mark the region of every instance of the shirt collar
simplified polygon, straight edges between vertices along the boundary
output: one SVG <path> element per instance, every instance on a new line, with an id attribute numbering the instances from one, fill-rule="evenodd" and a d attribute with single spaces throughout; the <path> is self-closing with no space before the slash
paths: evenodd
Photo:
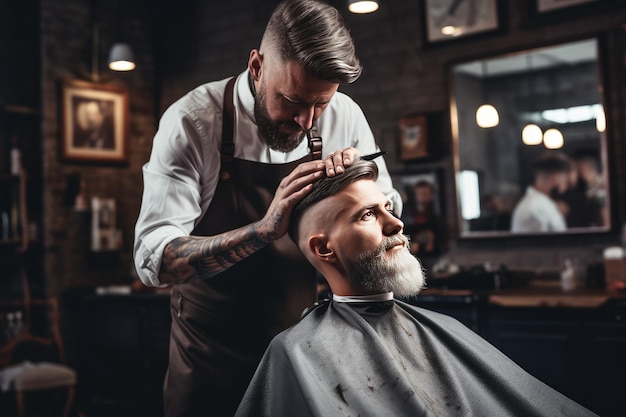
<path id="1" fill-rule="evenodd" d="M 236 105 L 238 104 L 249 119 L 256 123 L 254 115 L 254 107 L 255 99 L 250 90 L 248 80 L 249 74 L 248 76 L 249 71 L 247 68 L 238 78 L 236 85 L 236 97 L 238 102 Z"/>
<path id="2" fill-rule="evenodd" d="M 364 295 L 340 296 L 333 293 L 333 301 L 337 302 L 350 303 L 363 303 L 380 302 L 389 301 L 393 300 L 393 292 L 388 292 L 384 293 L 369 295 Z"/>

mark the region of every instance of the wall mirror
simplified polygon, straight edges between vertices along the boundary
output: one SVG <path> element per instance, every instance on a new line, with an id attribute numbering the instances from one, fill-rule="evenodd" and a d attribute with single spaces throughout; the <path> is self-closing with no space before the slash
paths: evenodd
<path id="1" fill-rule="evenodd" d="M 461 237 L 489 237 L 565 233 L 596 233 L 610 230 L 611 225 L 606 140 L 606 124 L 600 66 L 598 40 L 593 38 L 452 65 L 450 69 L 451 87 L 451 124 L 453 139 L 456 189 Z"/>

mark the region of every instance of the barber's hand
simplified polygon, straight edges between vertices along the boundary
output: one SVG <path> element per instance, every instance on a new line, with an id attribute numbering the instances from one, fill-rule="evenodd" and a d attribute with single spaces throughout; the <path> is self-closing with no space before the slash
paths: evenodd
<path id="1" fill-rule="evenodd" d="M 312 183 L 317 180 L 322 176 L 325 166 L 322 161 L 317 160 L 315 161 L 305 162 L 299 165 L 288 175 L 282 179 L 277 189 L 274 197 L 265 215 L 257 224 L 256 228 L 259 238 L 265 242 L 270 242 L 283 236 L 288 231 L 289 219 L 293 207 L 307 195 L 312 189 Z"/>
<path id="2" fill-rule="evenodd" d="M 350 166 L 357 157 L 361 155 L 361 152 L 354 148 L 350 147 L 342 150 L 338 150 L 324 158 L 324 162 L 327 176 L 332 177 L 336 175 L 344 172 L 346 167 Z"/>

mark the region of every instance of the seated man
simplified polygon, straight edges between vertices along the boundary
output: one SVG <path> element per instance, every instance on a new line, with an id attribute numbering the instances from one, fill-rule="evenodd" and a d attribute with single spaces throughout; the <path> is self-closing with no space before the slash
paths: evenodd
<path id="1" fill-rule="evenodd" d="M 376 186 L 377 168 L 373 162 L 357 161 L 340 176 L 322 179 L 293 211 L 290 233 L 308 259 L 327 280 L 333 292 L 332 301 L 320 302 L 295 325 L 276 336 L 270 344 L 238 409 L 237 416 L 491 416 L 585 416 L 593 414 L 528 374 L 485 340 L 453 318 L 407 304 L 393 298 L 416 295 L 424 285 L 421 264 L 408 250 L 402 222 L 393 214 L 389 201 Z"/>

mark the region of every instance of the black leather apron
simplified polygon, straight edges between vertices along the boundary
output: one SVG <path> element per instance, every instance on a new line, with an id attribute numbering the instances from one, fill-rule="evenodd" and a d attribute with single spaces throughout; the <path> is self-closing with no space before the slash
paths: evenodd
<path id="1" fill-rule="evenodd" d="M 315 300 L 316 287 L 314 270 L 287 235 L 214 277 L 174 286 L 171 295 L 172 326 L 171 330 L 169 366 L 164 389 L 165 416 L 232 416 L 271 338 L 284 329 L 297 322 L 303 310 Z M 247 225 L 262 218 L 271 202 L 279 182 L 300 163 L 311 159 L 311 155 L 288 164 L 266 164 L 232 158 L 232 131 L 229 125 L 228 104 L 232 109 L 232 95 L 225 94 L 225 112 L 222 139 L 222 174 L 209 208 L 192 234 L 197 235 L 215 235 Z"/>

